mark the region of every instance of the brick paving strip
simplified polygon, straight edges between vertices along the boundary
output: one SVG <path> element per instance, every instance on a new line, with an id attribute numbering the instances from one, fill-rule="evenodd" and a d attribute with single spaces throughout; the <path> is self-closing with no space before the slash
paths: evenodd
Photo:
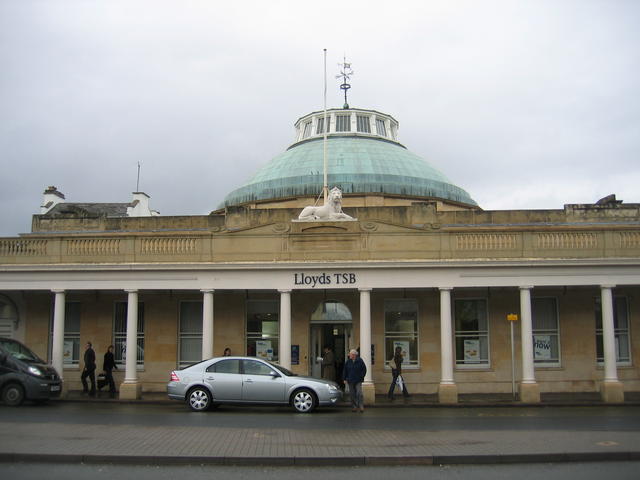
<path id="1" fill-rule="evenodd" d="M 137 464 L 225 464 L 248 465 L 380 465 L 545 462 L 640 460 L 640 433 L 625 431 L 573 431 L 459 430 L 435 431 L 375 430 L 369 429 L 319 430 L 200 427 L 103 425 L 55 423 L 0 423 L 0 462 L 120 463 Z"/>

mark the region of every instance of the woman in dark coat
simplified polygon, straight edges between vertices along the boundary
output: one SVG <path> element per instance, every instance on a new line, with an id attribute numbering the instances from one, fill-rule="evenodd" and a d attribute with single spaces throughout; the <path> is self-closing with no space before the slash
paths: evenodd
<path id="1" fill-rule="evenodd" d="M 117 369 L 117 367 L 114 358 L 113 349 L 113 345 L 110 345 L 107 350 L 104 356 L 103 365 L 103 369 L 105 373 L 105 381 L 108 383 L 111 396 L 115 396 L 116 390 L 115 384 L 112 373 L 114 368 Z"/>
<path id="2" fill-rule="evenodd" d="M 402 349 L 399 345 L 395 349 L 394 355 L 392 359 L 389 363 L 392 370 L 392 380 L 391 384 L 389 388 L 388 396 L 389 400 L 393 400 L 393 396 L 397 381 L 402 372 L 402 364 L 403 360 Z M 402 385 L 402 393 L 405 398 L 410 397 L 405 383 L 403 380 Z"/>

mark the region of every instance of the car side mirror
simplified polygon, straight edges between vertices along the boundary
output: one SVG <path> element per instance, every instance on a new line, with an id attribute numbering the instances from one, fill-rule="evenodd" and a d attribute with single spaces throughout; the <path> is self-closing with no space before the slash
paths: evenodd
<path id="1" fill-rule="evenodd" d="M 272 370 L 270 373 L 270 375 L 274 378 L 279 378 L 280 376 L 280 374 L 275 371 Z"/>

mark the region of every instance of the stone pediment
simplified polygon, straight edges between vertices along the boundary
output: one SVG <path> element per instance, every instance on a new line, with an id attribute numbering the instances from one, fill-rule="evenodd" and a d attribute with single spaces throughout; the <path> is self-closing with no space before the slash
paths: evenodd
<path id="1" fill-rule="evenodd" d="M 247 226 L 239 228 L 230 228 L 226 230 L 226 233 L 256 234 L 261 235 L 296 234 L 318 235 L 319 234 L 350 234 L 373 233 L 404 233 L 420 231 L 431 230 L 430 224 L 425 226 L 419 225 L 407 226 L 375 221 L 331 222 L 332 221 L 320 222 L 315 222 L 294 222 L 290 223 L 282 222 L 259 225 Z"/>

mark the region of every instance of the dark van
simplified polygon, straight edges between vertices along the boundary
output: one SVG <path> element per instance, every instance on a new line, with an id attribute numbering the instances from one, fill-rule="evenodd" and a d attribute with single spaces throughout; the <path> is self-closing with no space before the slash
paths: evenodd
<path id="1" fill-rule="evenodd" d="M 28 348 L 16 340 L 0 337 L 0 397 L 5 404 L 13 406 L 20 405 L 25 399 L 40 402 L 60 396 L 62 385 L 61 378 L 53 367 L 47 364 Z"/>

